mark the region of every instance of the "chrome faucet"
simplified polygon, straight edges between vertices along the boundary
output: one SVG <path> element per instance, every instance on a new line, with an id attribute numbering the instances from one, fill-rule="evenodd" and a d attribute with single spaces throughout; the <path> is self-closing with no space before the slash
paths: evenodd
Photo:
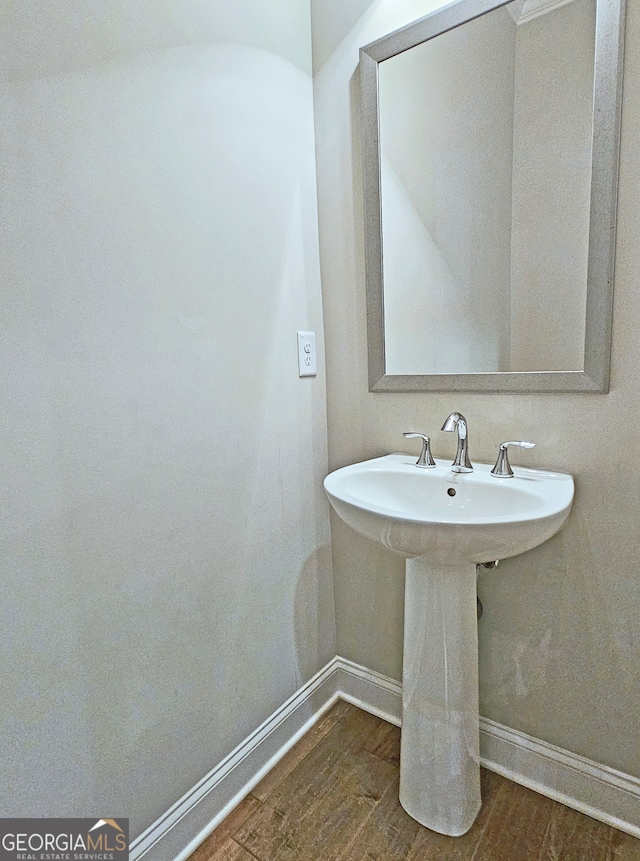
<path id="1" fill-rule="evenodd" d="M 473 471 L 472 465 L 469 459 L 468 450 L 468 431 L 467 422 L 464 416 L 458 412 L 453 412 L 445 421 L 441 430 L 451 432 L 457 429 L 458 437 L 458 443 L 456 455 L 451 467 L 451 471 L 457 473 L 469 473 Z"/>

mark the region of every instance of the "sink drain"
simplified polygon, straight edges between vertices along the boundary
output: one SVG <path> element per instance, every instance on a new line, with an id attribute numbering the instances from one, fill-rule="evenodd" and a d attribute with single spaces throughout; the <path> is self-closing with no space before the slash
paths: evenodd
<path id="1" fill-rule="evenodd" d="M 454 497 L 456 494 L 456 492 L 455 488 L 451 487 L 450 486 L 447 490 L 447 494 L 451 497 Z"/>

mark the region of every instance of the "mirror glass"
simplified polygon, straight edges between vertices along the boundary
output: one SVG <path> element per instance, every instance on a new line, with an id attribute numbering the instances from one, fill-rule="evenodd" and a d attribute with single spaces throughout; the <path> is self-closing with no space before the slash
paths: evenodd
<path id="1" fill-rule="evenodd" d="M 506 4 L 468 0 L 433 14 L 361 51 L 365 145 L 365 202 L 370 365 L 372 390 L 471 389 L 498 391 L 607 390 L 619 100 L 619 64 L 611 54 L 605 64 L 597 54 L 620 39 L 621 3 L 608 0 L 515 0 Z M 377 87 L 372 100 L 370 88 L 372 73 Z"/>

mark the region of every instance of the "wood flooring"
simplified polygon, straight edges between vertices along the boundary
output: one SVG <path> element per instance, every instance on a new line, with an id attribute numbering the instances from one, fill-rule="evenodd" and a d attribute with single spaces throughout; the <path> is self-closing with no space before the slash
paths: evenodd
<path id="1" fill-rule="evenodd" d="M 640 841 L 495 774 L 482 769 L 482 809 L 471 830 L 460 838 L 444 837 L 421 826 L 406 814 L 398 802 L 400 729 L 342 701 L 329 710 L 193 854 L 188 861 L 640 861 Z"/>

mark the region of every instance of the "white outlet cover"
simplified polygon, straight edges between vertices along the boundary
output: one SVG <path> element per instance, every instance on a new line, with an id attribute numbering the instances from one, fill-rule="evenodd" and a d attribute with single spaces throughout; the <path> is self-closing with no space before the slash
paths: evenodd
<path id="1" fill-rule="evenodd" d="M 298 355 L 298 368 L 300 377 L 317 376 L 316 341 L 314 332 L 309 332 L 297 331 Z"/>

